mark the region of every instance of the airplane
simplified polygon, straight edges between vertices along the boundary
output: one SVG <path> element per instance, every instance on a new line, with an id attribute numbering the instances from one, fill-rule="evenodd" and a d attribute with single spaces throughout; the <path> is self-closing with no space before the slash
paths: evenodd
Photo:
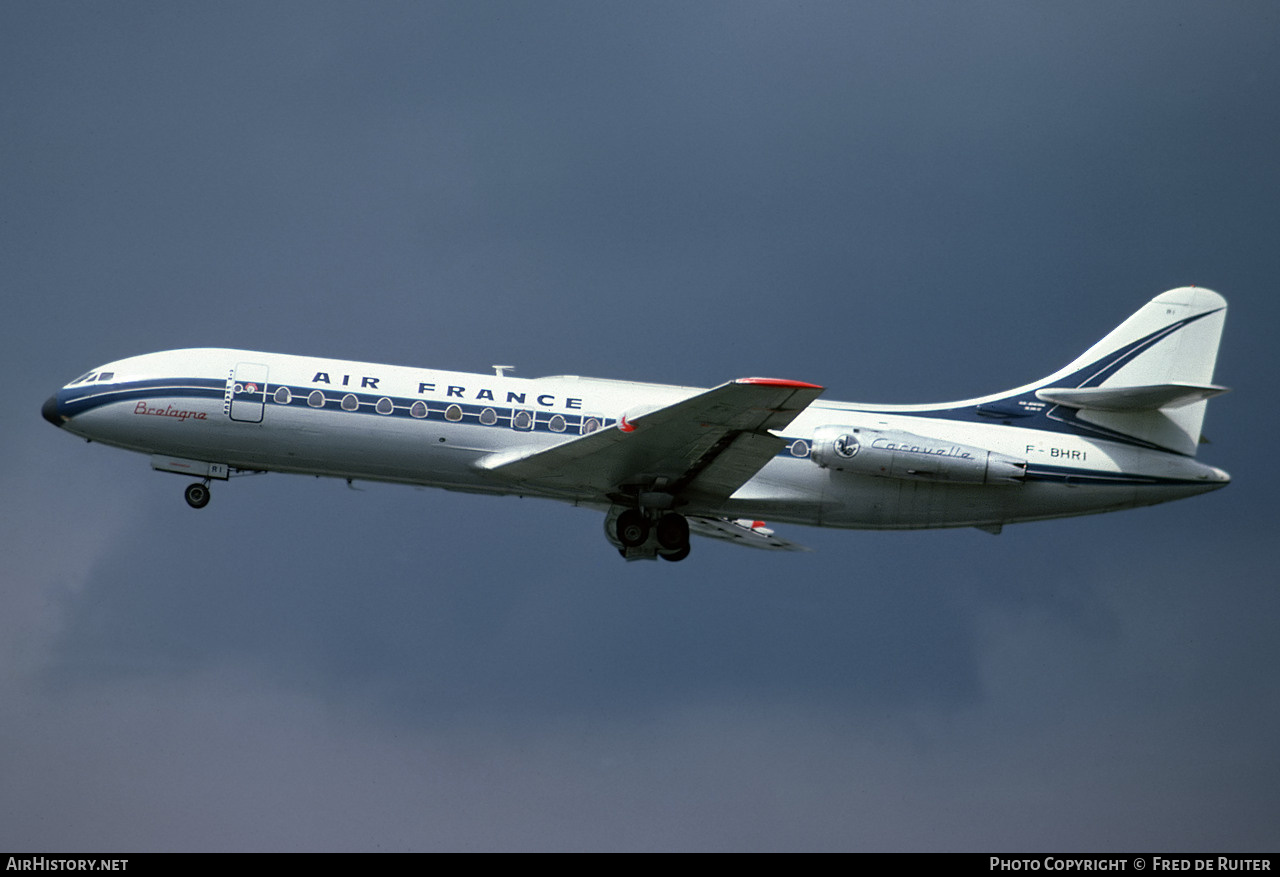
<path id="1" fill-rule="evenodd" d="M 626 560 L 684 560 L 693 534 L 773 551 L 805 549 L 775 533 L 763 520 L 848 529 L 976 528 L 998 534 L 1005 524 L 1105 512 L 1161 503 L 1222 488 L 1231 480 L 1226 471 L 1195 461 L 1207 400 L 1228 389 L 1211 383 L 1227 306 L 1222 296 L 1207 289 L 1185 286 L 1157 296 L 1067 366 L 1034 383 L 984 397 L 936 405 L 869 405 L 822 400 L 819 384 L 775 378 L 743 377 L 710 389 L 572 376 L 519 379 L 508 365 L 477 374 L 230 349 L 171 350 L 126 358 L 93 368 L 63 387 L 42 406 L 42 417 L 74 436 L 149 455 L 153 470 L 193 476 L 185 501 L 196 510 L 209 503 L 211 482 L 251 473 L 281 472 L 553 499 L 603 511 L 606 538 Z"/>

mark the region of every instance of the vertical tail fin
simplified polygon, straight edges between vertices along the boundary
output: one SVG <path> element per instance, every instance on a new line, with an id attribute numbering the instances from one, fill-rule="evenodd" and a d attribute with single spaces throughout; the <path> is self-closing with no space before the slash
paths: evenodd
<path id="1" fill-rule="evenodd" d="M 1060 372 L 1045 380 L 1034 395 L 1067 410 L 1049 414 L 1084 430 L 1114 432 L 1184 455 L 1194 455 L 1201 438 L 1201 429 L 1208 398 L 1227 390 L 1211 383 L 1227 308 L 1225 299 L 1214 291 L 1184 286 L 1159 295 Z"/>

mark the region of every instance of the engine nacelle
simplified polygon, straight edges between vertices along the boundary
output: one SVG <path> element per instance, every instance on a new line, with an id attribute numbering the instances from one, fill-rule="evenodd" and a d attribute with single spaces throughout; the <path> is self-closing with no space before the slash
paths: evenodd
<path id="1" fill-rule="evenodd" d="M 1026 476 L 1026 461 L 985 449 L 897 430 L 881 430 L 840 426 L 824 426 L 815 430 L 810 457 L 820 467 L 859 474 L 893 478 L 977 484 L 1020 483 Z"/>

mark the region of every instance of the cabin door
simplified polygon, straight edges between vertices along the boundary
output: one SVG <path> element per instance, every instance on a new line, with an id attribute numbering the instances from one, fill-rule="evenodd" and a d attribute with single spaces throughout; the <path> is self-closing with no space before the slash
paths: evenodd
<path id="1" fill-rule="evenodd" d="M 240 363 L 236 366 L 233 376 L 229 381 L 227 391 L 230 400 L 229 413 L 230 418 L 236 421 L 257 423 L 262 421 L 266 398 L 268 370 L 267 365 L 252 363 Z"/>

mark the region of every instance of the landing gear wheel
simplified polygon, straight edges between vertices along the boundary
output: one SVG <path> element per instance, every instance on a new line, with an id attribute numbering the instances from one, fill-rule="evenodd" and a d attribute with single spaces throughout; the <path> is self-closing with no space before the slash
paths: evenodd
<path id="1" fill-rule="evenodd" d="M 187 503 L 192 509 L 201 509 L 207 505 L 211 497 L 211 493 L 208 486 L 202 483 L 192 483 L 185 489 L 184 496 Z"/>
<path id="2" fill-rule="evenodd" d="M 689 542 L 689 527 L 686 518 L 682 515 L 674 513 L 669 513 L 662 516 L 658 521 L 656 527 L 656 535 L 658 543 L 662 548 L 674 552 L 684 548 L 687 557 Z"/>
<path id="3" fill-rule="evenodd" d="M 627 509 L 618 516 L 616 523 L 616 535 L 618 539 L 625 547 L 632 548 L 642 546 L 647 539 L 649 532 L 649 524 L 645 517 L 638 509 Z"/>
<path id="4" fill-rule="evenodd" d="M 674 562 L 680 561 L 688 557 L 691 547 L 687 542 L 683 547 L 675 551 L 664 553 L 660 552 L 658 556 L 667 561 Z"/>

